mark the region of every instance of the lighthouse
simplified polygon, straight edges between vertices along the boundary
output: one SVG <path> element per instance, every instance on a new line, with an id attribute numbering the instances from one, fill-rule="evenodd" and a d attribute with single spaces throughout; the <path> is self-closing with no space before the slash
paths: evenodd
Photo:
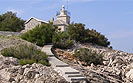
<path id="1" fill-rule="evenodd" d="M 56 13 L 57 18 L 53 23 L 53 24 L 58 26 L 58 30 L 64 32 L 62 31 L 66 31 L 68 27 L 68 26 L 70 23 L 70 13 L 66 10 L 64 5 L 62 5 L 62 7 L 60 11 Z"/>
<path id="2" fill-rule="evenodd" d="M 61 8 L 60 13 L 57 13 L 57 20 L 61 20 L 68 24 L 70 24 L 70 14 L 66 9 L 65 11 L 65 7 L 66 6 L 62 5 L 62 10 Z"/>

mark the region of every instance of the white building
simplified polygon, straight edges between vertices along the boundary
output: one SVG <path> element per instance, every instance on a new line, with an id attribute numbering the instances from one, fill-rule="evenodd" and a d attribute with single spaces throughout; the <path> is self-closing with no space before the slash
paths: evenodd
<path id="1" fill-rule="evenodd" d="M 58 26 L 58 29 L 62 31 L 66 31 L 68 27 L 68 26 L 70 23 L 70 16 L 68 11 L 66 10 L 65 9 L 64 5 L 63 5 L 61 10 L 59 11 L 61 12 L 57 12 L 56 17 L 57 15 L 57 20 L 53 22 L 53 24 Z"/>
<path id="2" fill-rule="evenodd" d="M 62 31 L 66 31 L 68 27 L 68 26 L 70 23 L 70 16 L 68 11 L 66 10 L 65 9 L 64 5 L 63 5 L 61 10 L 59 11 L 61 12 L 57 12 L 56 17 L 57 15 L 57 18 L 54 22 L 54 18 L 50 19 L 52 20 L 50 21 L 54 23 L 52 24 L 58 26 L 58 30 Z M 23 32 L 21 33 L 26 32 L 34 28 L 38 25 L 44 24 L 49 22 L 38 19 L 34 17 L 31 17 L 30 19 L 25 22 L 25 30 L 21 31 Z"/>

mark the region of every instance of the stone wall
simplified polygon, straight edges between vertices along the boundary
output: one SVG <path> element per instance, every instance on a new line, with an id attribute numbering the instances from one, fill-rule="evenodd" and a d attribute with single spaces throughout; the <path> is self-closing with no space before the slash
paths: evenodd
<path id="1" fill-rule="evenodd" d="M 4 31 L 0 31 L 0 35 L 4 35 L 11 36 L 15 36 L 13 35 L 18 36 L 22 34 L 19 32 L 12 32 Z"/>

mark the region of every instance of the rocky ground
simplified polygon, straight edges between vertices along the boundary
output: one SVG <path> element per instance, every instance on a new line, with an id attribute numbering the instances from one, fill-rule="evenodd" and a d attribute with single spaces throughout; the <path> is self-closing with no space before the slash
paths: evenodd
<path id="1" fill-rule="evenodd" d="M 47 67 L 40 64 L 37 64 L 35 63 L 31 65 L 26 65 L 22 66 L 18 65 L 18 60 L 14 58 L 10 57 L 5 57 L 1 55 L 0 56 L 0 83 L 67 83 L 65 79 L 63 77 L 59 76 L 59 74 L 58 73 L 54 71 L 52 67 Z"/>
<path id="2" fill-rule="evenodd" d="M 133 54 L 126 53 L 121 51 L 113 50 L 111 49 L 98 46 L 96 46 L 89 44 L 78 44 L 72 49 L 67 50 L 55 49 L 56 56 L 63 61 L 67 63 L 73 68 L 78 70 L 87 78 L 88 82 L 93 83 L 133 83 Z M 40 64 L 25 65 L 23 66 L 18 65 L 18 60 L 14 58 L 10 57 L 5 57 L 1 55 L 0 56 L 0 83 L 67 83 L 65 79 L 62 77 L 56 72 L 54 70 L 52 67 L 47 67 Z M 92 64 L 89 66 L 83 66 L 84 63 L 79 61 L 75 58 L 72 55 L 75 49 L 79 49 L 80 48 L 87 48 L 93 50 L 100 54 L 104 54 L 104 58 L 103 65 L 98 65 L 96 66 Z M 0 36 L 0 50 L 7 47 L 17 45 L 24 43 L 29 43 L 17 37 L 13 36 Z"/>
<path id="3" fill-rule="evenodd" d="M 30 43 L 26 41 L 21 39 L 22 38 L 20 38 L 16 36 L 6 36 L 0 35 L 0 51 L 5 48 L 12 46 L 16 46 L 20 44 L 23 44 Z"/>
<path id="4" fill-rule="evenodd" d="M 80 71 L 83 75 L 87 77 L 88 81 L 91 83 L 133 83 L 133 54 L 126 53 L 121 51 L 113 50 L 111 49 L 98 46 L 94 46 L 90 44 L 77 44 L 75 48 L 67 50 L 55 49 L 56 55 L 57 57 L 70 65 L 71 65 L 71 67 L 76 69 Z M 79 61 L 72 56 L 73 53 L 75 49 L 79 49 L 77 48 L 87 48 L 93 50 L 95 50 L 97 53 L 102 54 L 100 53 L 104 54 L 104 58 L 103 65 L 98 65 L 96 66 L 92 64 L 89 66 L 83 66 L 84 63 Z"/>
<path id="5" fill-rule="evenodd" d="M 31 65 L 26 65 L 22 66 L 18 65 L 18 60 L 15 58 L 9 57 L 5 57 L 0 54 L 0 83 L 67 83 L 65 79 L 62 77 L 56 72 L 54 70 L 52 67 L 47 67 L 40 64 L 35 64 L 35 63 Z M 18 37 L 14 36 L 4 36 L 0 35 L 0 50 L 3 50 L 1 49 L 6 48 L 12 46 L 16 46 L 23 43 L 26 44 L 24 43 L 28 44 L 29 42 L 23 40 Z M 38 48 L 40 48 L 39 46 Z"/>

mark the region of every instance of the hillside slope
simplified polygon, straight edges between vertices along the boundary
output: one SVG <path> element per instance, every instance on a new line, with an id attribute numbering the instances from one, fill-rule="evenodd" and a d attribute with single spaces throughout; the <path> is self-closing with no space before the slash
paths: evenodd
<path id="1" fill-rule="evenodd" d="M 29 64 L 23 66 L 19 65 L 18 64 L 18 59 L 10 57 L 5 57 L 0 54 L 0 83 L 45 83 L 43 82 L 48 83 L 67 83 L 65 79 L 62 77 L 56 72 L 54 70 L 52 67 L 43 66 L 42 64 L 37 64 L 35 63 L 31 65 L 27 65 Z M 26 44 L 30 43 L 15 36 L 4 36 L 0 35 L 0 50 L 1 50 L 8 47 L 12 46 L 16 46 L 20 44 Z M 38 47 L 38 48 L 42 49 L 39 47 Z M 34 46 L 36 46 L 35 44 Z"/>
<path id="2" fill-rule="evenodd" d="M 17 46 L 17 45 L 29 43 L 29 42 L 26 41 L 19 38 L 20 37 L 14 36 L 8 36 L 0 35 L 0 50 L 3 50 L 1 49 L 6 48 L 12 46 Z"/>
<path id="3" fill-rule="evenodd" d="M 114 50 L 107 48 L 99 46 L 95 46 L 90 44 L 77 44 L 75 48 L 67 50 L 57 49 L 55 49 L 56 56 L 60 59 L 67 63 L 72 67 L 80 71 L 83 75 L 87 77 L 89 82 L 94 83 L 128 83 L 133 82 L 133 54 L 131 54 L 116 50 Z M 92 64 L 89 66 L 84 66 L 83 67 L 84 63 L 78 60 L 74 57 L 71 55 L 73 54 L 75 49 L 79 49 L 80 48 L 87 48 L 92 50 L 98 53 L 99 54 L 104 54 L 103 60 L 104 58 L 103 65 L 98 65 L 96 66 Z"/>

